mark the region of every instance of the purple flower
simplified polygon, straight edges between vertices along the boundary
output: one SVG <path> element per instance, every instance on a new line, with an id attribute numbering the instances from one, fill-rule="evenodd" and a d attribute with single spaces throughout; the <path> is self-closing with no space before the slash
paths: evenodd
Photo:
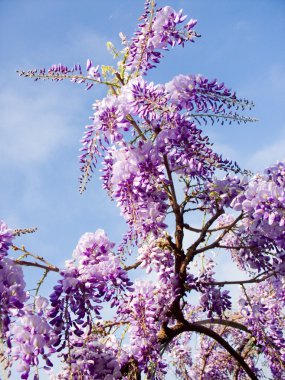
<path id="1" fill-rule="evenodd" d="M 11 229 L 9 229 L 4 221 L 0 220 L 0 261 L 5 255 L 6 257 L 9 248 L 12 244 L 13 237 L 13 233 Z"/>
<path id="2" fill-rule="evenodd" d="M 85 233 L 80 239 L 73 253 L 74 260 L 66 262 L 66 269 L 61 272 L 61 277 L 50 296 L 51 306 L 49 313 L 50 322 L 58 336 L 55 346 L 59 346 L 58 351 L 65 349 L 65 342 L 61 340 L 67 336 L 78 337 L 85 333 L 86 327 L 91 332 L 92 326 L 92 318 L 96 317 L 100 317 L 101 303 L 109 300 L 112 307 L 118 305 L 120 295 L 127 290 L 132 291 L 132 283 L 129 279 L 126 271 L 122 269 L 119 258 L 112 251 L 114 244 L 108 238 L 103 230 L 98 230 L 94 233 Z"/>
<path id="3" fill-rule="evenodd" d="M 284 228 L 285 222 L 285 210 L 284 206 L 285 198 L 285 192 L 284 185 L 285 179 L 284 162 L 281 162 L 265 170 L 264 174 L 258 174 L 251 179 L 243 192 L 242 192 L 232 201 L 231 206 L 236 210 L 242 210 L 248 218 L 247 228 L 250 233 L 258 232 L 259 235 L 274 241 L 280 248 L 285 248 L 285 232 Z"/>
<path id="4" fill-rule="evenodd" d="M 68 380 L 72 377 L 75 380 L 87 379 L 102 380 L 118 380 L 122 378 L 119 364 L 116 358 L 117 350 L 116 346 L 118 346 L 117 342 L 113 339 L 112 341 L 110 336 L 106 342 L 96 336 L 85 336 L 79 337 L 72 337 L 70 340 L 70 351 L 64 367 L 62 371 L 59 374 L 50 376 L 52 380 Z"/>
<path id="5" fill-rule="evenodd" d="M 56 340 L 56 336 L 46 319 L 45 312 L 48 301 L 40 297 L 36 299 L 35 308 L 35 312 L 32 307 L 27 306 L 24 310 L 24 313 L 11 328 L 11 343 L 12 345 L 11 354 L 13 361 L 17 363 L 17 371 L 22 373 L 21 378 L 23 379 L 27 379 L 32 368 L 38 366 L 41 357 L 49 368 L 52 364 L 49 359 L 50 355 L 55 351 L 52 347 Z"/>
<path id="6" fill-rule="evenodd" d="M 126 296 L 121 303 L 118 315 L 118 320 L 127 320 L 129 323 L 128 335 L 129 333 L 130 344 L 124 348 L 128 352 L 129 356 L 137 360 L 140 369 L 147 374 L 151 374 L 151 368 L 148 367 L 149 362 L 157 363 L 157 370 L 165 374 L 165 364 L 160 355 L 160 345 L 157 335 L 163 321 L 167 319 L 167 312 L 176 295 L 175 281 L 170 281 L 166 284 L 161 283 L 156 285 L 148 281 L 136 281 L 134 285 L 134 292 Z"/>
<path id="7" fill-rule="evenodd" d="M 2 325 L 1 333 L 1 337 L 5 339 L 7 333 L 11 322 L 14 317 L 21 315 L 21 310 L 23 307 L 25 302 L 28 298 L 27 294 L 25 290 L 25 285 L 22 268 L 18 265 L 14 263 L 14 261 L 6 257 L 1 260 L 0 265 L 0 297 L 1 301 L 0 308 L 0 322 Z"/>
<path id="8" fill-rule="evenodd" d="M 194 42 L 194 38 L 197 36 L 193 29 L 196 24 L 197 20 L 191 20 L 182 26 L 187 16 L 183 15 L 182 11 L 176 12 L 171 7 L 166 6 L 157 10 L 152 7 L 151 1 L 147 0 L 145 3 L 145 11 L 141 18 L 141 23 L 138 30 L 135 33 L 128 50 L 128 56 L 126 66 L 131 72 L 139 71 L 144 74 L 158 63 L 163 56 L 160 50 L 168 50 L 168 48 L 177 45 L 184 45 L 186 41 Z"/>

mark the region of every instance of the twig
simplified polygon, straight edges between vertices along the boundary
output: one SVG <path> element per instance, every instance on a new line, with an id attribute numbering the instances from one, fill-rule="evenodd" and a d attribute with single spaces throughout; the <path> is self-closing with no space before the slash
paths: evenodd
<path id="1" fill-rule="evenodd" d="M 45 269 L 47 271 L 59 272 L 61 270 L 57 267 L 52 265 L 50 265 L 49 266 L 35 262 L 31 262 L 23 260 L 15 259 L 14 258 L 14 262 L 19 265 L 28 266 L 36 267 L 38 268 Z"/>
<path id="2" fill-rule="evenodd" d="M 213 339 L 219 343 L 239 364 L 244 370 L 247 374 L 251 380 L 258 380 L 258 379 L 252 370 L 248 365 L 243 358 L 224 338 L 214 331 L 207 327 L 203 325 L 192 323 L 190 323 L 184 319 L 183 323 L 180 323 L 175 326 L 171 328 L 165 328 L 165 335 L 164 339 L 161 339 L 161 343 L 168 343 L 174 338 L 182 333 L 187 331 L 191 332 L 195 332 L 203 334 Z"/>
<path id="3" fill-rule="evenodd" d="M 13 235 L 15 236 L 19 236 L 23 234 L 32 233 L 36 232 L 37 231 L 37 227 L 33 227 L 31 228 L 17 229 L 13 230 Z"/>
<path id="4" fill-rule="evenodd" d="M 244 214 L 240 214 L 223 232 L 215 241 L 207 246 L 204 247 L 196 250 L 195 252 L 195 256 L 196 255 L 205 251 L 211 249 L 219 247 L 219 243 L 230 230 L 231 228 L 235 226 L 238 221 L 242 219 L 243 215 Z"/>
<path id="5" fill-rule="evenodd" d="M 125 270 L 127 271 L 138 268 L 141 264 L 143 262 L 139 261 L 129 266 L 125 266 L 124 269 Z"/>
<path id="6" fill-rule="evenodd" d="M 52 267 L 56 268 L 55 266 L 50 263 L 45 259 L 42 256 L 36 255 L 26 250 L 26 249 L 24 246 L 20 247 L 13 245 L 12 244 L 12 249 L 15 251 L 20 251 L 24 253 L 24 254 L 17 259 L 14 260 L 16 261 L 20 260 L 29 256 L 33 257 L 33 258 L 42 262 L 48 267 Z"/>
<path id="7" fill-rule="evenodd" d="M 250 332 L 247 328 L 247 327 L 237 322 L 229 320 L 215 319 L 206 319 L 199 321 L 193 323 L 196 324 L 202 324 L 200 325 L 207 324 L 217 324 L 226 326 L 241 330 L 245 332 L 250 334 Z"/>

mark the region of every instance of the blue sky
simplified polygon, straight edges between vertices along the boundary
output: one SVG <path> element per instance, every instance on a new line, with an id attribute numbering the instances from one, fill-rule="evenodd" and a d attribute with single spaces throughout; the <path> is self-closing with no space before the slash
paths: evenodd
<path id="1" fill-rule="evenodd" d="M 82 232 L 104 228 L 113 241 L 119 241 L 125 226 L 114 203 L 110 202 L 102 192 L 98 172 L 82 196 L 78 191 L 79 164 L 77 158 L 80 138 L 92 112 L 91 105 L 95 99 L 104 95 L 104 88 L 96 88 L 88 92 L 81 86 L 68 83 L 35 82 L 17 76 L 16 70 L 47 67 L 55 63 L 71 65 L 78 62 L 84 64 L 89 57 L 97 64 L 111 63 L 112 59 L 106 51 L 105 44 L 110 40 L 118 44 L 120 30 L 130 37 L 135 27 L 143 6 L 143 1 L 123 0 L 119 1 L 77 0 L 0 0 L 0 39 L 1 43 L 0 88 L 0 168 L 1 172 L 0 203 L 1 217 L 13 228 L 38 226 L 38 233 L 23 240 L 31 251 L 44 256 L 56 265 L 62 265 L 70 256 Z M 239 96 L 252 99 L 257 106 L 250 114 L 259 119 L 259 123 L 243 126 L 208 127 L 207 131 L 215 143 L 216 149 L 249 169 L 259 170 L 277 160 L 285 159 L 285 123 L 284 119 L 285 87 L 285 0 L 178 0 L 174 1 L 158 1 L 159 6 L 170 5 L 177 9 L 183 8 L 187 15 L 198 20 L 197 31 L 203 36 L 194 44 L 169 52 L 158 70 L 152 71 L 148 78 L 156 82 L 167 82 L 176 74 L 200 73 L 211 78 L 217 78 L 236 90 Z M 33 272 L 29 271 L 28 276 L 34 278 Z"/>

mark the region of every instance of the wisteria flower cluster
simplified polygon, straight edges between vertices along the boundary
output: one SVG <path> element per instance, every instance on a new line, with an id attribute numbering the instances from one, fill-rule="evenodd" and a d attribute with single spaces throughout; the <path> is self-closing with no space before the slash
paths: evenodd
<path id="1" fill-rule="evenodd" d="M 74 335 L 80 337 L 85 333 L 85 328 L 92 329 L 92 321 L 95 316 L 100 317 L 100 312 L 102 308 L 101 303 L 104 301 L 110 302 L 112 307 L 119 305 L 119 295 L 126 290 L 132 291 L 131 287 L 132 283 L 129 279 L 127 274 L 120 265 L 119 258 L 114 255 L 111 251 L 114 245 L 109 240 L 103 230 L 98 230 L 94 233 L 85 233 L 81 238 L 73 254 L 75 260 L 66 262 L 66 269 L 61 272 L 61 278 L 55 287 L 53 292 L 50 297 L 51 303 L 51 307 L 49 311 L 50 323 L 53 326 L 58 338 L 54 346 L 59 346 L 58 350 L 63 350 L 66 346 L 65 336 Z"/>
<path id="2" fill-rule="evenodd" d="M 13 237 L 12 230 L 8 228 L 8 227 L 4 221 L 0 220 L 0 260 L 2 260 L 4 256 L 6 256 L 8 252 L 9 247 L 12 245 Z"/>
<path id="3" fill-rule="evenodd" d="M 136 31 L 128 49 L 126 63 L 127 68 L 131 71 L 140 72 L 144 73 L 159 63 L 163 53 L 159 50 L 167 50 L 169 46 L 182 45 L 187 41 L 194 42 L 194 38 L 198 36 L 193 29 L 198 21 L 192 19 L 186 23 L 181 28 L 180 25 L 186 20 L 187 16 L 183 15 L 182 11 L 177 12 L 169 6 L 166 6 L 160 9 L 155 12 L 154 3 L 152 0 L 147 0 L 145 6 L 145 11 L 141 17 L 141 23 L 138 30 Z"/>
<path id="4" fill-rule="evenodd" d="M 284 237 L 285 231 L 284 227 L 285 223 L 285 212 L 284 205 L 285 197 L 284 184 L 285 178 L 284 163 L 280 162 L 266 170 L 264 174 L 253 177 L 246 188 L 244 192 L 239 195 L 233 202 L 232 206 L 237 211 L 242 210 L 248 217 L 251 221 L 249 227 L 252 231 L 258 229 L 260 234 L 263 236 L 274 240 L 276 244 L 284 248 Z"/>
<path id="5" fill-rule="evenodd" d="M 269 278 L 255 287 L 251 287 L 248 291 L 244 290 L 243 296 L 239 301 L 239 305 L 241 309 L 241 313 L 246 317 L 245 325 L 248 327 L 257 343 L 260 350 L 268 360 L 272 374 L 277 379 L 284 379 L 285 338 L 284 330 L 285 326 L 284 320 L 285 290 L 284 274 L 281 278 L 281 276 Z"/>
<path id="6" fill-rule="evenodd" d="M 17 363 L 17 371 L 22 373 L 21 379 L 28 379 L 31 368 L 39 366 L 40 358 L 44 359 L 46 368 L 48 369 L 53 366 L 49 358 L 51 354 L 55 352 L 55 350 L 52 346 L 57 339 L 56 335 L 47 320 L 45 314 L 46 308 L 48 304 L 48 300 L 41 297 L 37 297 L 33 308 L 29 305 L 23 310 L 23 314 L 11 328 L 11 359 Z M 33 378 L 38 379 L 37 372 Z"/>
<path id="7" fill-rule="evenodd" d="M 116 354 L 118 350 L 114 349 L 111 345 L 98 341 L 100 340 L 94 341 L 94 337 L 92 340 L 88 340 L 88 336 L 81 337 L 73 337 L 71 340 L 72 349 L 69 357 L 66 362 L 66 366 L 60 373 L 51 375 L 51 380 L 68 380 L 71 378 L 75 380 L 87 379 L 106 380 L 118 379 L 122 378 L 119 364 L 116 358 Z"/>
<path id="8" fill-rule="evenodd" d="M 212 317 L 214 313 L 221 317 L 228 308 L 230 310 L 232 305 L 231 302 L 229 292 L 228 290 L 221 290 L 221 288 L 217 286 L 213 286 L 214 282 L 215 284 L 214 274 L 215 263 L 210 259 L 205 265 L 201 273 L 196 277 L 189 273 L 187 280 L 187 284 L 189 288 L 197 291 L 201 293 L 200 304 L 204 312 L 207 311 L 207 317 Z"/>
<path id="9" fill-rule="evenodd" d="M 69 81 L 83 84 L 90 91 L 95 84 L 107 87 L 106 96 L 94 102 L 90 125 L 85 128 L 80 155 L 80 191 L 84 191 L 93 171 L 100 167 L 103 188 L 116 203 L 127 225 L 127 229 L 119 245 L 114 244 L 103 230 L 83 233 L 71 257 L 61 269 L 15 243 L 16 238 L 35 229 L 9 229 L 5 222 L 0 222 L 0 329 L 1 345 L 0 358 L 8 377 L 15 369 L 23 379 L 49 378 L 53 380 L 140 380 L 144 377 L 154 380 L 164 380 L 171 371 L 181 380 L 253 380 L 264 379 L 285 380 L 285 338 L 284 333 L 285 287 L 285 162 L 278 162 L 261 173 L 254 175 L 218 153 L 202 127 L 208 123 L 235 123 L 255 121 L 242 113 L 254 105 L 249 101 L 241 98 L 222 82 L 196 74 L 178 75 L 166 83 L 153 83 L 145 75 L 161 62 L 165 50 L 194 41 L 198 35 L 194 28 L 198 22 L 167 6 L 158 8 L 154 0 L 146 0 L 138 28 L 130 40 L 121 33 L 122 50 L 118 52 L 112 44 L 108 45 L 117 61 L 114 67 L 94 65 L 88 58 L 85 70 L 78 63 L 71 68 L 58 63 L 47 69 L 20 71 L 20 75 L 38 80 Z M 45 272 L 30 294 L 25 290 L 24 274 L 21 266 L 35 267 Z M 50 271 L 58 274 L 58 280 L 47 300 L 39 296 L 42 283 Z M 241 279 L 229 279 L 222 263 L 238 267 L 242 274 Z M 61 366 L 52 366 L 60 360 Z"/>
<path id="10" fill-rule="evenodd" d="M 175 281 L 170 282 L 166 285 L 162 284 L 157 286 L 151 282 L 145 281 L 137 281 L 134 286 L 134 292 L 129 295 L 123 302 L 119 311 L 120 319 L 129 323 L 129 328 L 130 344 L 127 351 L 129 356 L 138 363 L 138 368 L 148 374 L 149 376 L 157 371 L 165 374 L 166 365 L 160 355 L 160 343 L 158 338 L 158 334 L 160 330 L 161 323 L 166 319 L 167 311 L 175 297 Z"/>
<path id="11" fill-rule="evenodd" d="M 9 258 L 5 256 L 0 262 L 0 297 L 1 301 L 0 308 L 0 325 L 1 329 L 0 332 L 1 338 L 5 340 L 8 338 L 9 341 L 9 331 L 11 323 L 14 317 L 22 315 L 22 309 L 26 300 L 29 298 L 25 289 L 25 283 L 22 268 Z"/>

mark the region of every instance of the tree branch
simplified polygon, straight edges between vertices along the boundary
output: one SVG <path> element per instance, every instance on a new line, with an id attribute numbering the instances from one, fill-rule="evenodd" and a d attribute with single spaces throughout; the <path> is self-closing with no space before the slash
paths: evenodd
<path id="1" fill-rule="evenodd" d="M 37 231 L 37 227 L 31 227 L 33 228 L 14 229 L 13 231 L 13 235 L 15 236 L 19 236 L 23 234 L 33 233 Z"/>
<path id="2" fill-rule="evenodd" d="M 203 334 L 213 339 L 219 343 L 238 363 L 244 370 L 247 374 L 251 380 L 259 380 L 254 373 L 239 353 L 222 337 L 217 333 L 209 328 L 203 325 L 192 323 L 190 323 L 184 319 L 183 323 L 180 323 L 175 326 L 171 328 L 165 327 L 165 339 L 161 339 L 161 343 L 168 343 L 174 338 L 184 332 L 195 332 Z"/>
<path id="3" fill-rule="evenodd" d="M 183 216 L 180 210 L 180 207 L 178 203 L 175 189 L 172 174 L 167 157 L 166 155 L 163 155 L 164 164 L 165 166 L 169 182 L 170 182 L 171 197 L 170 201 L 173 211 L 175 215 L 176 224 L 175 237 L 175 241 L 177 248 L 178 252 L 182 252 L 182 244 L 184 235 L 183 230 Z M 176 270 L 179 270 L 178 266 Z"/>
<path id="4" fill-rule="evenodd" d="M 14 259 L 14 262 L 19 265 L 28 266 L 36 267 L 38 268 L 45 269 L 47 271 L 59 272 L 61 270 L 57 267 L 52 265 L 46 265 L 35 262 L 31 262 L 23 260 L 18 259 Z"/>
<path id="5" fill-rule="evenodd" d="M 139 261 L 131 265 L 127 266 L 126 265 L 123 269 L 127 271 L 138 268 L 141 264 L 143 262 Z"/>
<path id="6" fill-rule="evenodd" d="M 276 275 L 277 274 L 274 270 L 274 272 L 268 273 L 266 275 L 266 272 L 261 273 L 254 277 L 254 278 L 246 280 L 227 281 L 207 282 L 203 282 L 200 284 L 207 285 L 219 286 L 232 285 L 241 285 L 246 284 L 259 283 L 266 280 L 267 279 L 272 276 Z"/>
<path id="7" fill-rule="evenodd" d="M 243 215 L 244 214 L 240 214 L 223 232 L 215 241 L 207 246 L 204 247 L 196 250 L 194 254 L 196 255 L 200 253 L 204 252 L 210 249 L 217 248 L 219 248 L 219 243 L 230 230 L 231 228 L 235 226 L 238 221 L 242 219 Z"/>
<path id="8" fill-rule="evenodd" d="M 182 264 L 180 270 L 181 275 L 182 273 L 186 273 L 186 269 L 189 262 L 193 259 L 196 254 L 197 250 L 196 249 L 199 245 L 201 243 L 205 240 L 206 235 L 209 228 L 215 221 L 218 217 L 224 213 L 224 210 L 217 210 L 216 214 L 211 217 L 206 223 L 201 232 L 200 235 L 196 241 L 187 249 L 186 256 L 183 263 Z"/>
<path id="9" fill-rule="evenodd" d="M 216 324 L 223 325 L 229 327 L 235 328 L 250 334 L 250 332 L 247 328 L 247 327 L 240 323 L 233 321 L 229 320 L 215 319 L 207 319 L 199 321 L 193 323 L 202 325 L 207 324 Z"/>

